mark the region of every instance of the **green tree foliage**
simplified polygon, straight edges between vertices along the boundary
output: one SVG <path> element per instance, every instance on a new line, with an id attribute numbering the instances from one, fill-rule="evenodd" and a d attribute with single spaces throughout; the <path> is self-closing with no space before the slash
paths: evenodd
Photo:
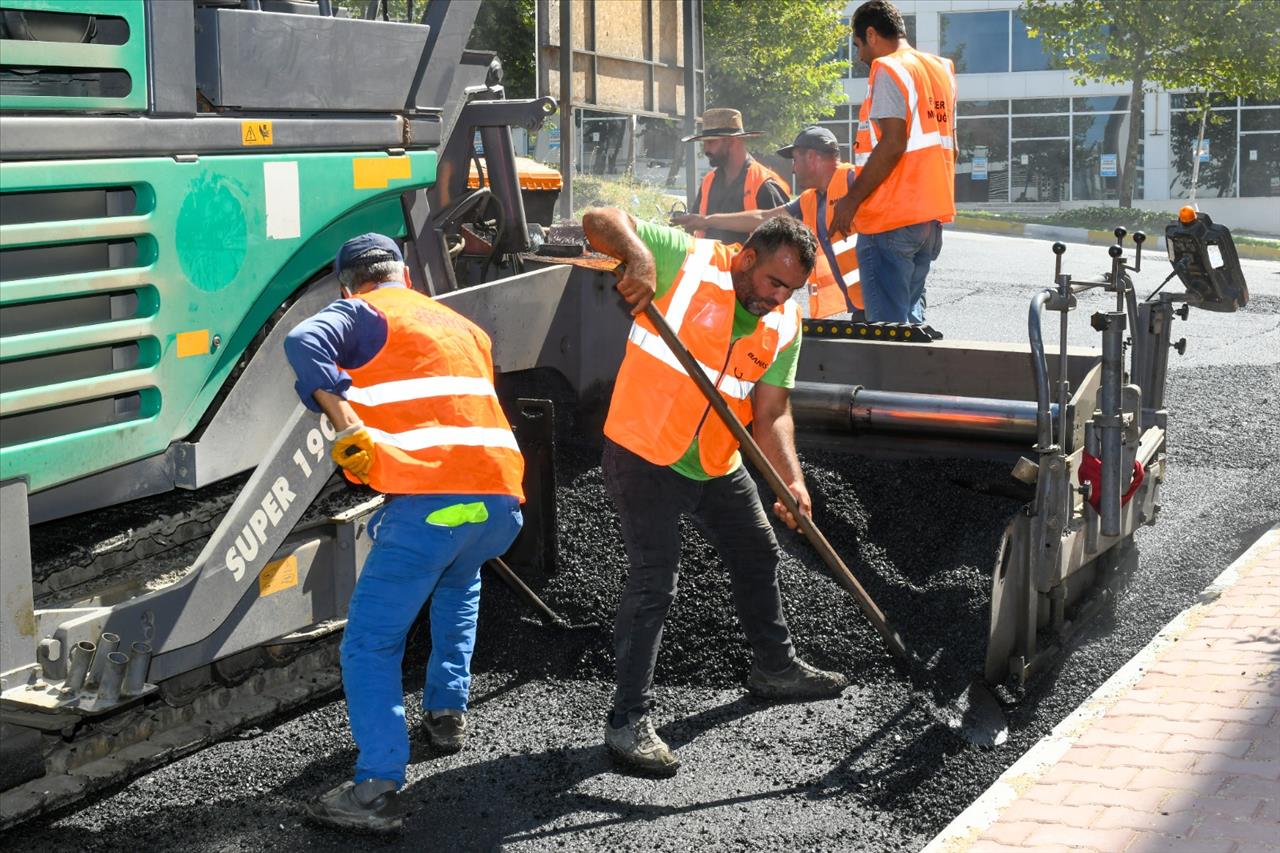
<path id="1" fill-rule="evenodd" d="M 1156 86 L 1207 93 L 1201 100 L 1203 111 L 1209 108 L 1208 92 L 1233 97 L 1275 98 L 1280 95 L 1280 0 L 1038 0 L 1023 0 L 1022 17 L 1032 36 L 1039 36 L 1050 53 L 1077 75 L 1077 82 L 1131 83 L 1129 137 L 1121 179 L 1120 206 L 1132 206 L 1143 92 Z"/>
<path id="2" fill-rule="evenodd" d="M 536 96 L 535 56 L 535 0 L 461 0 L 480 3 L 472 33 L 468 43 L 469 49 L 493 51 L 498 54 L 504 69 L 504 85 L 508 98 L 531 98 Z M 429 0 L 384 0 L 378 16 L 394 21 L 420 21 Z M 368 4 L 365 0 L 340 0 L 340 4 L 354 17 L 363 17 Z"/>
<path id="3" fill-rule="evenodd" d="M 836 56 L 849 30 L 841 22 L 842 0 L 704 0 L 703 18 L 706 59 L 706 105 L 739 108 L 749 129 L 765 131 L 765 136 L 748 143 L 763 153 L 789 143 L 801 128 L 831 113 L 845 98 L 839 81 L 847 74 L 848 62 Z"/>

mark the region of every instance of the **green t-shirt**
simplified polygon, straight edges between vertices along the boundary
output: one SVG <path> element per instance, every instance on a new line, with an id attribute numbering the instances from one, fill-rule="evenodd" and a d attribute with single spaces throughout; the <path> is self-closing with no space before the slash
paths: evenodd
<path id="1" fill-rule="evenodd" d="M 637 234 L 654 255 L 656 270 L 656 297 L 662 297 L 672 287 L 685 260 L 694 238 L 682 230 L 640 220 L 637 224 Z M 802 334 L 798 332 L 795 339 L 778 353 L 776 358 L 759 381 L 774 386 L 789 389 L 794 387 Z M 705 480 L 712 478 L 701 466 L 698 440 L 696 436 L 687 451 L 671 468 L 690 479 Z M 732 340 L 737 340 L 750 334 L 756 329 L 759 319 L 736 301 Z M 736 453 L 729 471 L 735 470 L 741 463 L 740 455 Z"/>

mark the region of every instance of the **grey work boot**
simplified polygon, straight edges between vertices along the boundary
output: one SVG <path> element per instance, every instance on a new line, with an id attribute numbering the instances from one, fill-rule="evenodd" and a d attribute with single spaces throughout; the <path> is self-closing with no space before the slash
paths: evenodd
<path id="1" fill-rule="evenodd" d="M 800 700 L 836 697 L 849 683 L 848 678 L 839 673 L 820 670 L 796 657 L 788 668 L 778 673 L 767 672 L 754 663 L 746 686 L 753 695 L 765 698 L 787 700 Z"/>
<path id="2" fill-rule="evenodd" d="M 636 769 L 662 776 L 674 776 L 680 767 L 680 759 L 655 732 L 650 715 L 646 715 L 637 720 L 616 728 L 607 720 L 605 731 L 605 743 L 609 753 L 620 762 Z"/>
<path id="3" fill-rule="evenodd" d="M 400 830 L 402 823 L 402 812 L 397 793 L 397 783 L 390 780 L 367 780 L 357 785 L 351 781 L 346 781 L 307 804 L 307 813 L 312 820 L 322 824 L 339 828 L 375 832 L 392 832 Z"/>
<path id="4" fill-rule="evenodd" d="M 467 720 L 465 712 L 453 708 L 440 711 L 429 711 L 424 714 L 423 726 L 433 747 L 443 752 L 453 753 L 463 749 L 467 735 Z"/>

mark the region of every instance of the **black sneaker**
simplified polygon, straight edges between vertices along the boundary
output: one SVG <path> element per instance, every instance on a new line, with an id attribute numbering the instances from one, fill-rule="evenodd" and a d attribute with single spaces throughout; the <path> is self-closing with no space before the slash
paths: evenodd
<path id="1" fill-rule="evenodd" d="M 675 776 L 680 766 L 680 759 L 657 734 L 653 726 L 650 716 L 647 714 L 634 722 L 616 728 L 606 721 L 605 742 L 609 753 L 617 760 L 633 768 L 659 776 Z"/>
<path id="2" fill-rule="evenodd" d="M 754 663 L 746 686 L 753 695 L 769 699 L 796 700 L 827 698 L 839 695 L 850 682 L 843 674 L 820 670 L 796 657 L 788 668 L 778 673 L 769 673 Z"/>
<path id="3" fill-rule="evenodd" d="M 433 747 L 442 752 L 453 753 L 463 749 L 467 735 L 467 719 L 464 711 L 449 709 L 438 712 L 429 711 L 424 714 L 423 726 Z"/>
<path id="4" fill-rule="evenodd" d="M 402 825 L 402 812 L 396 789 L 398 784 L 389 780 L 368 780 L 357 785 L 347 780 L 306 805 L 309 818 L 318 823 L 338 828 L 374 832 L 398 832 Z"/>

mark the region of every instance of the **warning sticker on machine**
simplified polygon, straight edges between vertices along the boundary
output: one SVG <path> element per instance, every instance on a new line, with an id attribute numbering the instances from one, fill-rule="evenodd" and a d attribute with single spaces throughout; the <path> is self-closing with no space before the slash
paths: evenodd
<path id="1" fill-rule="evenodd" d="M 241 121 L 242 146 L 272 146 L 274 141 L 272 121 Z"/>
<path id="2" fill-rule="evenodd" d="M 296 556 L 292 556 L 267 564 L 259 575 L 259 596 L 264 597 L 298 585 L 298 562 Z"/>

